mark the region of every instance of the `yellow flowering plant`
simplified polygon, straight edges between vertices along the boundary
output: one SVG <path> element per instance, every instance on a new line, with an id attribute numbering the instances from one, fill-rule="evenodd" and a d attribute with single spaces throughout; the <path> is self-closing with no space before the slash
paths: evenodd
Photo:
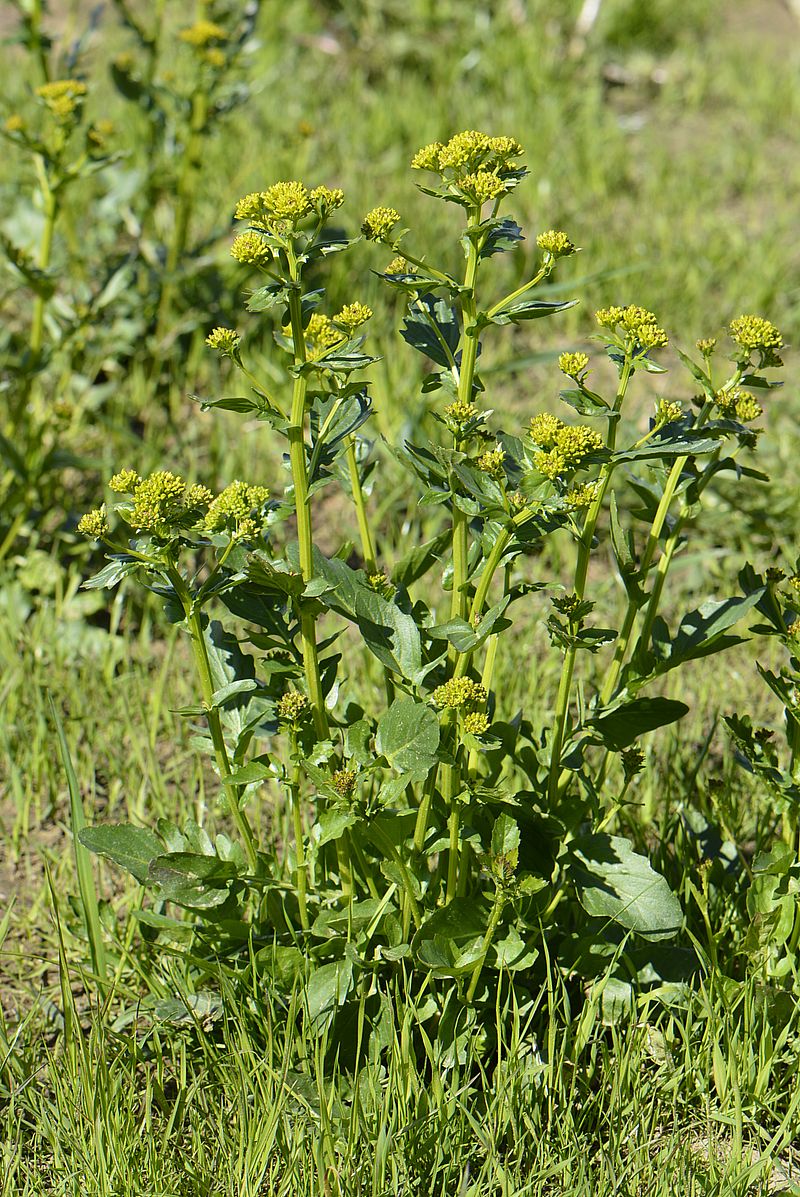
<path id="1" fill-rule="evenodd" d="M 743 574 L 742 595 L 704 601 L 670 630 L 662 615 L 665 580 L 708 488 L 722 472 L 759 476 L 739 459 L 756 445 L 754 389 L 770 394 L 765 371 L 779 366 L 780 333 L 764 319 L 747 315 L 731 323 L 732 363 L 722 370 L 712 341 L 698 343 L 699 360 L 680 352 L 698 396 L 659 398 L 645 428 L 626 413 L 633 380 L 667 372 L 657 359 L 669 340 L 654 313 L 631 303 L 600 309 L 593 325 L 618 379 L 608 397 L 589 387 L 591 357 L 582 349 L 561 353 L 563 418 L 541 407 L 510 431 L 496 426 L 480 370 L 483 340 L 508 326 L 556 316 L 576 301 L 554 301 L 538 289 L 577 248 L 565 233 L 551 229 L 537 236 L 532 274 L 508 295 L 491 295 L 494 256 L 520 250 L 522 229 L 502 208 L 525 177 L 522 147 L 512 138 L 470 130 L 421 149 L 411 163 L 426 194 L 461 209 L 462 273 L 428 258 L 392 206 L 376 207 L 359 221 L 363 239 L 393 256 L 381 276 L 403 301 L 401 339 L 429 363 L 423 387 L 441 435 L 395 448 L 433 525 L 431 538 L 392 559 L 371 505 L 369 447 L 362 432 L 373 407 L 366 378 L 375 359 L 365 348 L 372 311 L 356 298 L 333 312 L 320 285 L 320 270 L 331 253 L 356 253 L 337 225 L 344 198 L 336 188 L 284 179 L 238 201 L 232 255 L 254 282 L 246 310 L 271 322 L 286 381 L 282 388 L 255 376 L 238 331 L 217 326 L 207 342 L 249 382 L 250 396 L 204 402 L 260 420 L 287 444 L 288 488 L 233 482 L 218 495 L 164 471 L 143 479 L 129 467 L 110 480 L 115 500 L 84 518 L 84 530 L 112 547 L 111 561 L 89 585 L 112 585 L 136 573 L 158 592 L 191 639 L 202 699 L 187 715 L 203 721 L 239 839 L 204 855 L 188 849 L 178 833 L 102 825 L 82 832 L 83 843 L 130 868 L 144 883 L 240 949 L 242 968 L 251 967 L 253 942 L 268 944 L 255 960 L 279 984 L 301 977 L 318 1016 L 330 1022 L 363 975 L 403 967 L 456 987 L 466 1003 L 491 1002 L 497 973 L 512 972 L 521 985 L 535 975 L 544 936 L 555 953 L 577 936 L 620 955 L 629 939 L 643 950 L 680 933 L 682 908 L 663 877 L 612 828 L 644 762 L 641 737 L 684 716 L 686 704 L 644 691 L 671 670 L 737 643 L 732 625 L 766 599 L 767 583 Z M 534 661 L 514 639 L 515 613 L 535 604 L 561 667 L 550 719 L 540 728 L 493 689 L 498 654 L 511 650 L 530 669 Z M 315 536 L 316 495 L 330 485 L 343 488 L 353 508 L 356 547 L 343 529 L 339 551 L 326 555 Z M 592 556 L 611 548 L 625 595 L 617 628 L 598 625 L 589 584 Z M 253 813 L 282 786 L 291 811 L 292 841 L 276 845 L 257 832 Z M 536 565 L 549 536 L 573 546 L 568 576 L 542 579 Z M 380 667 L 381 691 L 354 687 L 358 654 L 368 654 Z M 209 614 L 213 607 L 239 621 L 235 635 Z M 642 500 L 636 515 L 621 501 L 624 486 Z M 604 659 L 599 675 L 579 666 Z"/>

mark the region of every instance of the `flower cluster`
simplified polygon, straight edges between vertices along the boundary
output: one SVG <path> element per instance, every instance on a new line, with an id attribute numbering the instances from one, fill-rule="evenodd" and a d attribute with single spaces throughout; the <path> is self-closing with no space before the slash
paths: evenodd
<path id="1" fill-rule="evenodd" d="M 721 415 L 743 422 L 749 422 L 758 418 L 763 414 L 763 410 L 753 395 L 746 391 L 736 389 L 729 391 L 718 391 L 715 397 L 715 404 Z"/>
<path id="2" fill-rule="evenodd" d="M 565 497 L 567 502 L 573 511 L 580 511 L 588 509 L 596 498 L 598 491 L 597 483 L 587 483 L 569 489 Z"/>
<path id="3" fill-rule="evenodd" d="M 749 355 L 755 350 L 770 351 L 779 350 L 783 345 L 782 335 L 776 327 L 767 319 L 754 315 L 742 315 L 732 321 L 729 327 L 729 334 L 736 344 Z"/>
<path id="4" fill-rule="evenodd" d="M 553 259 L 569 256 L 576 252 L 576 246 L 563 231 L 549 230 L 538 235 L 536 239 L 538 247 L 547 255 Z"/>
<path id="5" fill-rule="evenodd" d="M 625 781 L 628 782 L 631 780 L 644 769 L 645 761 L 644 753 L 640 746 L 634 745 L 621 751 L 621 759 Z"/>
<path id="6" fill-rule="evenodd" d="M 277 714 L 280 719 L 290 723 L 297 723 L 300 718 L 310 707 L 306 696 L 296 691 L 286 691 L 277 702 Z"/>
<path id="7" fill-rule="evenodd" d="M 200 19 L 190 26 L 182 29 L 178 35 L 182 41 L 196 49 L 200 50 L 207 49 L 217 43 L 229 40 L 227 31 L 220 25 L 208 19 Z M 214 62 L 214 55 L 210 61 Z"/>
<path id="8" fill-rule="evenodd" d="M 459 426 L 468 423 L 475 418 L 477 414 L 477 410 L 476 406 L 467 400 L 458 399 L 445 407 L 444 412 L 445 417 L 454 424 Z"/>
<path id="9" fill-rule="evenodd" d="M 710 357 L 714 352 L 717 343 L 716 338 L 703 338 L 696 341 L 696 347 L 701 354 L 705 357 Z"/>
<path id="10" fill-rule="evenodd" d="M 329 317 L 320 313 L 313 313 L 310 317 L 307 325 L 304 331 L 305 335 L 306 350 L 311 357 L 320 357 L 333 346 L 345 339 L 342 331 L 336 328 Z"/>
<path id="11" fill-rule="evenodd" d="M 530 432 L 531 439 L 543 451 L 536 455 L 534 462 L 540 473 L 552 481 L 581 467 L 587 457 L 603 448 L 603 441 L 600 434 L 586 425 L 566 425 L 556 417 L 545 412 L 531 419 Z"/>
<path id="12" fill-rule="evenodd" d="M 226 327 L 218 326 L 212 331 L 206 339 L 206 344 L 215 349 L 224 357 L 233 357 L 238 351 L 240 343 L 240 337 L 235 331 Z"/>
<path id="13" fill-rule="evenodd" d="M 229 531 L 236 540 L 254 535 L 262 525 L 263 509 L 269 497 L 269 493 L 266 487 L 249 484 L 239 480 L 235 480 L 210 502 L 204 523 L 205 529 L 211 533 Z"/>
<path id="14" fill-rule="evenodd" d="M 362 233 L 366 239 L 378 242 L 387 242 L 391 240 L 392 234 L 400 220 L 400 214 L 395 209 L 385 206 L 378 206 L 367 213 L 362 223 L 361 228 Z"/>
<path id="15" fill-rule="evenodd" d="M 287 180 L 275 183 L 264 191 L 249 193 L 239 200 L 235 209 L 235 219 L 249 222 L 254 229 L 280 235 L 293 231 L 303 220 L 312 215 L 323 218 L 343 204 L 345 195 L 342 190 L 319 186 L 310 191 L 300 180 Z"/>
<path id="16" fill-rule="evenodd" d="M 659 402 L 656 410 L 655 419 L 656 424 L 660 426 L 680 420 L 683 414 L 683 409 L 680 403 L 676 401 L 670 401 L 662 398 Z"/>
<path id="17" fill-rule="evenodd" d="M 169 471 L 158 471 L 134 482 L 134 471 L 125 470 L 114 476 L 112 480 L 117 488 L 125 487 L 125 492 L 132 496 L 130 507 L 120 509 L 124 519 L 137 531 L 148 532 L 160 537 L 170 536 L 178 529 L 184 529 L 195 525 L 209 507 L 213 497 L 208 488 L 200 485 L 187 485 L 185 480 Z"/>
<path id="18" fill-rule="evenodd" d="M 495 448 L 487 450 L 480 455 L 477 459 L 477 465 L 479 470 L 494 478 L 501 478 L 504 474 L 504 467 L 505 453 L 502 447 L 499 446 Z"/>
<path id="19" fill-rule="evenodd" d="M 402 275 L 408 272 L 408 264 L 405 258 L 399 256 L 392 259 L 385 269 L 385 273 L 389 275 Z"/>
<path id="20" fill-rule="evenodd" d="M 79 533 L 93 539 L 102 539 L 108 534 L 109 528 L 106 510 L 104 505 L 98 509 L 93 510 L 83 515 L 77 525 Z"/>
<path id="21" fill-rule="evenodd" d="M 474 205 L 480 206 L 487 201 L 495 200 L 507 192 L 519 176 L 516 172 L 515 162 L 525 152 L 515 139 L 505 136 L 491 136 L 477 130 L 467 130 L 455 135 L 446 143 L 433 142 L 424 147 L 413 157 L 411 165 L 415 169 L 425 170 L 439 174 L 451 192 L 462 196 Z"/>
<path id="22" fill-rule="evenodd" d="M 272 252 L 270 246 L 257 232 L 251 230 L 237 236 L 234 240 L 231 247 L 231 256 L 237 261 L 244 265 L 265 266 L 272 260 Z"/>
<path id="23" fill-rule="evenodd" d="M 567 376 L 576 380 L 581 379 L 585 374 L 588 368 L 589 362 L 589 358 L 587 354 L 580 352 L 565 352 L 560 355 L 558 359 L 558 365 L 560 370 Z"/>
<path id="24" fill-rule="evenodd" d="M 441 709 L 460 709 L 464 708 L 473 709 L 484 707 L 488 698 L 487 692 L 483 685 L 465 677 L 451 679 L 435 689 L 433 695 L 434 703 Z"/>
<path id="25" fill-rule="evenodd" d="M 113 475 L 108 484 L 110 490 L 116 493 L 132 495 L 142 480 L 138 473 L 131 468 L 125 468 L 114 475 Z"/>
<path id="26" fill-rule="evenodd" d="M 625 307 L 614 306 L 599 310 L 595 313 L 598 324 L 618 333 L 633 347 L 645 351 L 656 348 L 662 348 L 668 344 L 668 338 L 664 330 L 659 326 L 653 313 L 635 304 Z"/>
<path id="27" fill-rule="evenodd" d="M 346 768 L 342 768 L 333 772 L 331 779 L 332 784 L 337 793 L 343 797 L 349 797 L 353 792 L 355 788 L 358 775 L 356 770 Z"/>
<path id="28" fill-rule="evenodd" d="M 476 736 L 481 736 L 488 730 L 490 721 L 488 716 L 485 712 L 477 711 L 466 713 L 463 720 L 463 728 L 466 733 Z"/>
<path id="29" fill-rule="evenodd" d="M 60 124 L 66 124 L 76 117 L 87 91 L 87 87 L 83 82 L 71 79 L 48 82 L 36 88 L 35 93 L 44 103 L 50 112 Z"/>
<path id="30" fill-rule="evenodd" d="M 341 328 L 350 336 L 359 327 L 372 318 L 373 312 L 369 307 L 359 302 L 354 302 L 345 306 L 332 318 L 333 324 Z"/>

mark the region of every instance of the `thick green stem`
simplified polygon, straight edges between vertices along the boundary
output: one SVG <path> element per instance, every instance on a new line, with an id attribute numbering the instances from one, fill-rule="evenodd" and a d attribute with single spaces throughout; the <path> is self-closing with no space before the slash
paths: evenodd
<path id="1" fill-rule="evenodd" d="M 554 804 L 558 797 L 561 768 L 561 758 L 569 715 L 570 699 L 577 648 L 574 641 L 566 651 L 562 669 L 556 703 L 548 782 L 548 798 Z M 578 549 L 573 589 L 575 595 L 581 601 L 584 597 L 594 533 L 614 468 L 612 460 L 606 464 L 598 480 L 595 496 L 585 518 L 584 526 L 578 541 Z M 619 385 L 613 409 L 609 416 L 607 441 L 609 450 L 613 453 L 621 406 L 625 396 L 632 369 L 632 362 L 627 357 L 621 372 Z"/>
<path id="2" fill-rule="evenodd" d="M 305 434 L 307 384 L 305 374 L 296 375 L 294 382 L 288 432 L 290 463 L 294 489 L 301 574 L 307 584 L 314 578 L 313 539 L 308 487 Z M 317 735 L 320 740 L 328 739 L 329 730 L 320 673 L 316 639 L 316 626 L 314 614 L 301 598 L 300 607 L 301 641 L 305 677 Z M 302 366 L 306 359 L 300 291 L 292 288 L 289 302 L 295 362 L 295 366 Z"/>
<path id="3" fill-rule="evenodd" d="M 483 939 L 480 956 L 472 974 L 466 997 L 468 1004 L 472 1002 L 480 980 L 496 930 L 501 918 L 505 902 L 502 893 L 498 888 L 489 922 Z"/>
<path id="4" fill-rule="evenodd" d="M 58 212 L 57 195 L 51 186 L 43 162 L 37 157 L 36 164 L 43 204 L 44 220 L 38 255 L 38 268 L 46 272 L 50 264 L 54 231 Z M 37 359 L 41 351 L 43 340 L 44 317 L 46 306 L 46 300 L 44 294 L 37 294 L 34 302 L 30 338 L 30 348 L 33 359 Z"/>

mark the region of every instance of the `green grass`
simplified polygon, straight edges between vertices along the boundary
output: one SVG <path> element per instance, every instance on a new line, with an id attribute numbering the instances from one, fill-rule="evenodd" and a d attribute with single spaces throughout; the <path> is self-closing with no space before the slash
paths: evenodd
<path id="1" fill-rule="evenodd" d="M 187 658 L 154 606 L 123 593 L 105 614 L 105 597 L 78 588 L 92 567 L 59 513 L 59 541 L 31 530 L 5 564 L 0 597 L 0 836 L 5 849 L 0 867 L 0 1191 L 2 1197 L 156 1195 L 360 1197 L 535 1197 L 798 1192 L 797 991 L 765 983 L 751 959 L 743 881 L 754 856 L 777 832 L 771 801 L 737 765 L 715 720 L 720 708 L 746 710 L 770 725 L 778 719 L 752 667 L 753 647 L 722 660 L 725 681 L 696 667 L 686 682 L 694 711 L 679 732 L 652 738 L 647 768 L 621 825 L 664 871 L 681 897 L 703 967 L 691 990 L 669 1007 L 648 999 L 620 1020 L 611 1019 L 611 997 L 551 968 L 541 993 L 500 996 L 496 1032 L 464 1033 L 460 1057 L 444 1056 L 419 1000 L 398 974 L 390 992 L 382 1048 L 354 1070 L 307 1020 L 296 995 L 233 991 L 224 974 L 211 979 L 216 1005 L 198 1005 L 181 955 L 157 959 L 131 918 L 140 894 L 104 865 L 95 866 L 96 897 L 71 852 L 79 800 L 87 817 L 220 823 L 219 787 L 191 749 L 191 729 L 172 712 L 191 701 Z M 80 371 L 68 357 L 47 379 L 47 403 L 66 398 L 83 421 L 79 447 L 90 468 L 67 476 L 71 517 L 93 503 L 109 468 L 170 466 L 211 483 L 239 475 L 266 480 L 282 468 L 261 427 L 242 433 L 237 416 L 203 414 L 188 396 L 235 391 L 201 343 L 207 328 L 237 311 L 242 281 L 227 258 L 231 210 L 240 193 L 295 174 L 346 188 L 350 229 L 373 203 L 392 203 L 437 246 L 444 220 L 415 189 L 406 163 L 417 146 L 465 126 L 511 132 L 527 147 L 531 173 L 514 208 L 525 228 L 565 227 L 584 250 L 563 279 L 590 278 L 585 302 L 540 333 L 508 337 L 490 364 L 495 406 L 518 419 L 556 401 L 552 353 L 587 345 L 592 305 L 629 300 L 652 307 L 677 341 L 714 332 L 740 310 L 763 311 L 796 342 L 800 324 L 795 205 L 800 169 L 793 149 L 800 98 L 795 26 L 779 0 L 737 4 L 608 0 L 583 56 L 567 53 L 578 3 L 296 2 L 261 7 L 251 99 L 207 149 L 193 230 L 210 258 L 208 274 L 183 296 L 188 328 L 155 371 L 135 314 L 92 328 Z M 747 511 L 731 486 L 701 531 L 703 551 L 675 566 L 680 585 L 695 595 L 726 591 L 744 555 L 763 566 L 797 551 L 797 406 L 790 386 L 771 402 L 761 452 L 777 482 Z M 106 60 L 130 42 L 109 20 L 89 45 L 89 63 L 125 156 L 75 193 L 55 248 L 66 294 L 126 250 L 124 200 L 143 176 L 143 120 L 121 106 L 106 78 Z M 333 267 L 331 301 L 361 299 L 375 307 L 383 356 L 374 387 L 379 429 L 392 441 L 425 418 L 417 369 L 396 339 L 397 314 L 373 275 L 381 252 L 362 245 L 359 295 Z M 544 721 L 558 684 L 533 605 L 528 621 L 535 683 L 507 657 L 496 687 Z M 21 158 L 10 148 L 0 192 L 0 227 L 25 246 L 35 245 L 40 223 Z M 389 546 L 412 511 L 391 474 L 374 499 Z M 737 872 L 704 855 L 694 816 L 703 816 L 743 863 Z M 105 934 L 106 1004 L 94 973 L 85 911 L 92 906 Z M 24 52 L 4 45 L 11 111 L 30 84 Z M 29 317 L 9 280 L 0 305 L 9 346 Z M 70 793 L 49 700 L 62 721 L 77 783 Z M 322 506 L 322 531 L 336 541 L 342 512 Z M 84 204 L 104 193 L 102 219 L 85 228 Z M 271 339 L 258 340 L 259 369 L 270 374 Z M 510 284 L 525 273 L 529 249 L 506 270 Z M 609 63 L 626 71 L 626 86 L 609 85 Z M 262 814 L 279 832 L 286 814 L 279 806 Z M 161 204 L 157 232 L 167 237 L 172 213 Z M 598 591 L 610 602 L 617 584 L 608 572 Z M 672 374 L 655 391 L 673 395 Z"/>

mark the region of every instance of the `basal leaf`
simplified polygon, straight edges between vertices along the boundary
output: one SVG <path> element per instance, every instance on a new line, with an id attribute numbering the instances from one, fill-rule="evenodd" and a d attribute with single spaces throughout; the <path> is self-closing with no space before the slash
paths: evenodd
<path id="1" fill-rule="evenodd" d="M 646 857 L 636 854 L 627 839 L 605 834 L 582 836 L 572 842 L 568 870 L 582 905 L 591 916 L 609 919 L 649 940 L 675 937 L 681 926 L 682 914 L 680 903 L 663 876 L 656 872 Z"/>
<path id="2" fill-rule="evenodd" d="M 129 872 L 143 885 L 147 880 L 150 863 L 163 852 L 163 845 L 159 838 L 150 830 L 123 823 L 100 825 L 85 828 L 79 832 L 78 838 L 83 845 L 92 852 L 106 857 Z"/>

